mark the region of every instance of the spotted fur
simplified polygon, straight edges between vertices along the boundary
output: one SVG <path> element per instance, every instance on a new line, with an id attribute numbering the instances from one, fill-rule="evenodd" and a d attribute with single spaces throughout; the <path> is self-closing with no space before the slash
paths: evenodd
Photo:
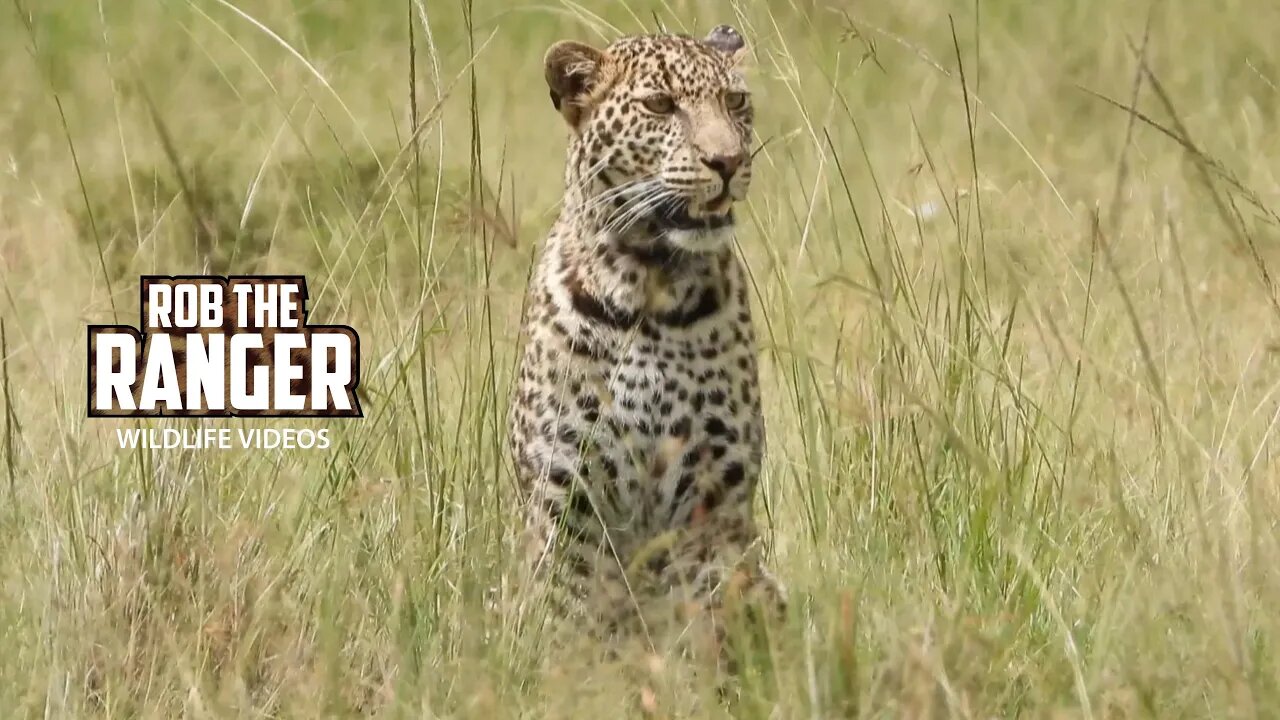
<path id="1" fill-rule="evenodd" d="M 746 273 L 732 246 L 735 203 L 745 198 L 751 178 L 752 105 L 739 65 L 745 51 L 740 34 L 723 25 L 702 40 L 671 34 L 626 37 L 602 49 L 564 40 L 547 51 L 545 66 L 551 101 L 570 127 L 563 207 L 532 275 L 523 327 L 525 340 L 509 422 L 512 451 L 527 512 L 531 566 L 610 630 L 645 615 L 645 604 L 659 597 L 719 613 L 729 596 L 745 595 L 780 609 L 785 592 L 760 564 L 752 505 L 760 473 L 765 438 Z"/>

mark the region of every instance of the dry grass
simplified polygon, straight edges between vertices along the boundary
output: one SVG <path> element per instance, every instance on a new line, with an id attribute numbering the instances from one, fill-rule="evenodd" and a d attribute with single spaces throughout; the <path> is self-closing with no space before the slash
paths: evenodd
<path id="1" fill-rule="evenodd" d="M 357 4 L 154 0 L 60 3 L 24 0 L 0 10 L 0 154 L 1 482 L 0 704 L 5 716 L 200 717 L 281 716 L 614 717 L 623 697 L 638 712 L 756 717 L 1271 717 L 1280 706 L 1280 495 L 1276 465 L 1280 131 L 1280 5 L 1254 2 L 855 2 L 783 0 L 551 3 L 435 0 Z M 699 32 L 728 19 L 751 39 L 762 151 L 740 241 L 757 289 L 770 441 L 762 509 L 772 525 L 773 561 L 795 597 L 793 616 L 748 657 L 740 704 L 722 709 L 670 659 L 643 700 L 626 688 L 627 669 L 586 656 L 541 664 L 528 616 L 485 609 L 516 602 L 507 579 L 512 508 L 501 434 L 522 288 L 533 250 L 557 209 L 564 132 L 544 93 L 539 58 L 549 42 L 666 26 Z M 367 419 L 330 425 L 339 441 L 331 452 L 120 452 L 110 422 L 84 418 L 84 324 L 135 319 L 136 275 L 207 270 L 307 273 L 314 319 L 348 322 L 362 333 Z"/>

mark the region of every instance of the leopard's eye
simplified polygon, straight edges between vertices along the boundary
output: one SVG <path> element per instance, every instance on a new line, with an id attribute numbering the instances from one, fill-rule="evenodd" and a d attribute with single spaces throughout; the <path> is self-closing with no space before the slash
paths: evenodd
<path id="1" fill-rule="evenodd" d="M 745 92 L 732 91 L 725 94 L 724 101 L 727 108 L 731 111 L 735 111 L 742 110 L 747 104 L 748 98 Z"/>
<path id="2" fill-rule="evenodd" d="M 676 107 L 674 100 L 669 95 L 653 95 L 643 99 L 642 103 L 647 110 L 653 113 L 663 115 L 671 114 L 675 111 Z"/>

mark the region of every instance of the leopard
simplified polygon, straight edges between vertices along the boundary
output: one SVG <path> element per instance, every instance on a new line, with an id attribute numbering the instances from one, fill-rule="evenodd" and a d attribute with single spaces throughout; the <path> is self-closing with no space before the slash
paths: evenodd
<path id="1" fill-rule="evenodd" d="M 703 38 L 668 32 L 624 36 L 600 48 L 574 40 L 559 40 L 544 55 L 544 74 L 552 106 L 568 126 L 563 201 L 530 272 L 522 315 L 517 367 L 507 424 L 522 514 L 525 568 L 545 587 L 556 588 L 552 610 L 612 638 L 702 622 L 721 643 L 731 610 L 746 608 L 761 617 L 779 617 L 787 610 L 787 590 L 766 564 L 763 532 L 753 510 L 760 482 L 766 438 L 747 269 L 737 245 L 735 210 L 745 201 L 752 176 L 754 109 L 744 67 L 749 50 L 739 30 L 720 24 Z"/>

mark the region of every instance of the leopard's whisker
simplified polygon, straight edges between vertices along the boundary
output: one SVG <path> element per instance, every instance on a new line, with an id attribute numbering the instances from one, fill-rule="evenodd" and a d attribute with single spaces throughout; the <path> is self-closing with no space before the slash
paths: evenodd
<path id="1" fill-rule="evenodd" d="M 611 215 L 615 218 L 620 215 L 625 215 L 633 208 L 669 191 L 656 180 L 642 180 L 623 186 L 619 186 L 619 192 L 601 194 L 609 196 L 599 202 L 588 207 L 593 209 L 597 208 L 620 197 L 625 197 L 624 201 Z"/>
<path id="2" fill-rule="evenodd" d="M 631 198 L 619 210 L 606 225 L 607 230 L 620 231 L 628 228 L 644 217 L 648 216 L 661 209 L 667 204 L 680 199 L 670 188 L 660 187 L 646 194 Z"/>
<path id="3" fill-rule="evenodd" d="M 594 213 L 616 199 L 633 193 L 642 194 L 646 189 L 647 180 L 642 179 L 628 182 L 605 191 L 589 199 L 582 208 L 583 213 Z"/>

